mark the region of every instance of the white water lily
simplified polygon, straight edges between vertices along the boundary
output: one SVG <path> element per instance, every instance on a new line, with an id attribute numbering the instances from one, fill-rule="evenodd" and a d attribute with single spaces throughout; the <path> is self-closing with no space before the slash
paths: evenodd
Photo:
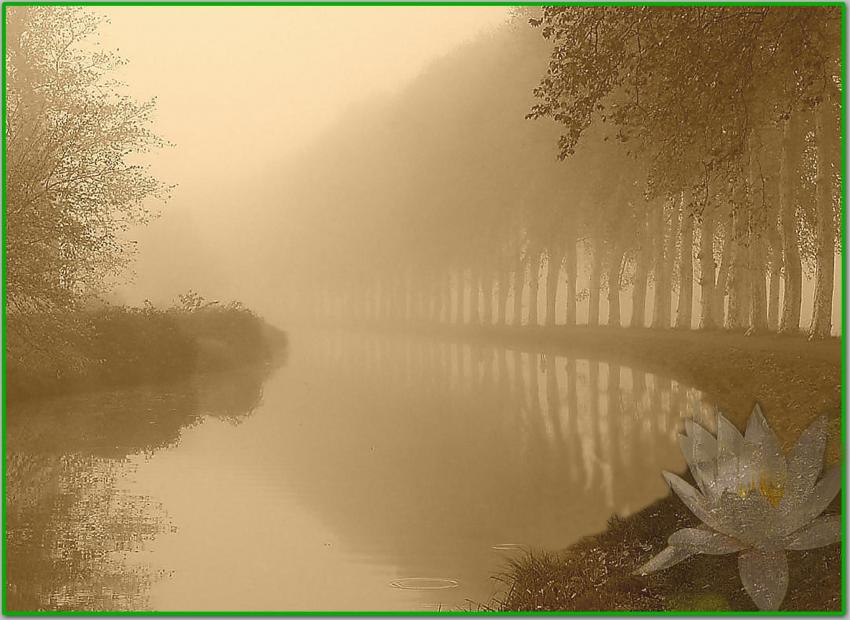
<path id="1" fill-rule="evenodd" d="M 685 421 L 686 434 L 679 436 L 681 449 L 697 484 L 698 490 L 673 473 L 663 472 L 666 481 L 685 504 L 704 524 L 699 528 L 684 528 L 670 535 L 666 548 L 634 572 L 644 574 L 667 568 L 695 554 L 720 554 L 737 553 L 741 581 L 753 601 L 761 610 L 777 610 L 784 599 L 788 584 L 788 566 L 785 550 L 807 550 L 840 541 L 841 524 L 839 515 L 820 516 L 841 489 L 841 467 L 833 465 L 821 478 L 826 440 L 826 417 L 820 417 L 805 430 L 787 457 L 757 404 L 742 435 L 724 416 L 718 415 L 716 437 L 692 420 Z"/>

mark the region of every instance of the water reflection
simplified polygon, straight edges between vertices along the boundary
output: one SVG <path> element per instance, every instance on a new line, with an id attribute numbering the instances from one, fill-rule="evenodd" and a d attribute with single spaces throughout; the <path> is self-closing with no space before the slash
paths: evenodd
<path id="1" fill-rule="evenodd" d="M 608 361 L 412 337 L 323 332 L 292 336 L 288 366 L 269 378 L 229 375 L 180 391 L 153 388 L 64 399 L 13 412 L 9 419 L 11 608 L 311 610 L 453 609 L 489 602 L 501 585 L 490 576 L 502 569 L 507 558 L 529 547 L 561 548 L 604 528 L 611 515 L 626 516 L 668 493 L 659 471 L 685 469 L 675 438 L 684 416 L 695 415 L 711 429 L 711 409 L 700 392 L 666 378 Z M 454 587 L 412 588 L 426 582 Z M 242 423 L 237 425 L 209 420 L 209 416 Z"/>
<path id="2" fill-rule="evenodd" d="M 298 416 L 297 433 L 281 433 L 278 457 L 287 487 L 339 535 L 350 559 L 396 568 L 400 576 L 439 575 L 460 581 L 459 591 L 417 602 L 458 607 L 467 599 L 486 602 L 499 586 L 488 577 L 503 566 L 505 546 L 560 548 L 603 528 L 612 515 L 626 516 L 668 493 L 659 471 L 684 469 L 676 438 L 683 416 L 696 414 L 709 428 L 712 409 L 699 392 L 659 376 L 609 362 L 462 343 L 402 337 L 332 333 L 295 341 L 289 388 L 297 391 L 298 376 L 311 383 L 310 392 L 299 395 L 299 410 L 288 409 L 292 394 L 277 399 L 269 386 L 269 404 L 278 403 L 280 417 Z M 389 603 L 377 600 L 374 609 Z"/>
<path id="3" fill-rule="evenodd" d="M 168 577 L 138 557 L 138 553 L 159 534 L 172 529 L 166 508 L 155 498 L 134 492 L 127 484 L 139 467 L 133 455 L 146 457 L 178 444 L 182 430 L 210 416 L 238 424 L 259 404 L 265 369 L 252 368 L 228 373 L 226 382 L 218 375 L 209 375 L 169 386 L 149 386 L 20 403 L 9 407 L 7 419 L 7 517 L 8 571 L 6 580 L 8 607 L 13 610 L 135 610 L 148 608 L 151 582 Z"/>

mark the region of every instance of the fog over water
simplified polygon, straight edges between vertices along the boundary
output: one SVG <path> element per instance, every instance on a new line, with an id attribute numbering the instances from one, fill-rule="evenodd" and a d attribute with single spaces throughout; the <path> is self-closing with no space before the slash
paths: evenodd
<path id="1" fill-rule="evenodd" d="M 237 298 L 275 320 L 282 291 L 267 291 L 268 284 L 288 269 L 285 253 L 273 252 L 283 238 L 290 238 L 297 223 L 286 219 L 293 206 L 281 192 L 282 179 L 305 151 L 353 107 L 365 108 L 388 99 L 415 79 L 428 65 L 464 43 L 494 29 L 508 18 L 508 7 L 327 7 L 258 8 L 162 7 L 139 11 L 128 8 L 103 8 L 111 23 L 104 27 L 102 47 L 117 48 L 129 61 L 120 72 L 129 92 L 140 98 L 157 97 L 156 130 L 175 145 L 144 158 L 164 181 L 178 185 L 158 220 L 131 233 L 139 241 L 134 281 L 119 288 L 119 295 L 134 304 L 147 298 L 162 304 L 191 288 L 210 298 Z M 321 237 L 321 230 L 305 233 Z"/>

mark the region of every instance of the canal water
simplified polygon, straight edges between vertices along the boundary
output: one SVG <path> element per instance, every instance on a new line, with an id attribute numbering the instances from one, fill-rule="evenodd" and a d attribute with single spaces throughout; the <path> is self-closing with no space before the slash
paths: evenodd
<path id="1" fill-rule="evenodd" d="M 676 438 L 685 417 L 695 416 L 711 428 L 711 409 L 701 392 L 665 377 L 613 362 L 412 336 L 317 332 L 292 335 L 286 362 L 274 368 L 247 368 L 178 384 L 137 387 L 27 402 L 9 408 L 7 420 L 8 605 L 10 609 L 299 610 L 454 610 L 493 604 L 505 590 L 499 574 L 526 549 L 558 549 L 604 529 L 611 516 L 625 517 L 668 494 L 660 471 L 685 469 Z"/>

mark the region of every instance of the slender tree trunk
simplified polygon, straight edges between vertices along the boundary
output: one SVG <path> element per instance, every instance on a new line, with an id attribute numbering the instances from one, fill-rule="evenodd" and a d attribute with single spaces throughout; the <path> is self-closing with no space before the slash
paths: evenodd
<path id="1" fill-rule="evenodd" d="M 663 274 L 665 284 L 662 289 L 663 298 L 662 313 L 663 327 L 667 328 L 672 326 L 671 314 L 672 310 L 672 297 L 675 269 L 677 261 L 677 244 L 679 235 L 680 219 L 682 209 L 683 195 L 680 193 L 670 201 L 670 209 L 669 224 L 666 237 Z"/>
<path id="2" fill-rule="evenodd" d="M 809 333 L 811 339 L 828 337 L 831 332 L 832 304 L 834 281 L 834 267 L 835 237 L 833 195 L 833 168 L 832 164 L 835 135 L 834 110 L 831 97 L 827 94 L 817 109 L 817 148 L 818 158 L 817 193 L 816 263 L 815 285 L 813 315 Z"/>
<path id="3" fill-rule="evenodd" d="M 744 329 L 749 326 L 749 255 L 750 249 L 749 212 L 742 205 L 733 214 L 733 224 L 734 244 L 732 260 L 729 277 L 729 303 L 726 327 L 731 330 Z M 739 187 L 736 204 L 743 205 L 745 201 L 741 197 L 741 192 Z"/>
<path id="4" fill-rule="evenodd" d="M 782 268 L 782 262 L 781 247 L 774 241 L 770 243 L 768 278 L 769 277 L 768 299 L 767 320 L 768 329 L 774 331 L 778 330 L 779 322 L 780 280 Z"/>
<path id="5" fill-rule="evenodd" d="M 431 305 L 429 317 L 429 322 L 436 324 L 439 324 L 441 318 L 443 306 L 443 291 L 442 280 L 436 272 L 432 276 L 431 290 L 432 294 Z"/>
<path id="6" fill-rule="evenodd" d="M 765 258 L 766 254 L 766 240 L 761 236 L 756 236 L 752 239 L 750 256 L 751 266 L 750 272 L 751 288 L 750 327 L 747 333 L 751 334 L 765 331 L 768 326 L 767 303 L 766 272 Z"/>
<path id="7" fill-rule="evenodd" d="M 640 246 L 637 251 L 634 281 L 632 296 L 632 314 L 630 323 L 631 327 L 645 327 L 646 315 L 646 299 L 649 269 L 652 258 L 651 240 L 648 222 L 642 221 L 639 225 L 639 242 Z"/>
<path id="8" fill-rule="evenodd" d="M 456 296 L 456 319 L 455 321 L 457 325 L 464 325 L 466 321 L 466 303 L 465 299 L 466 295 L 466 269 L 458 269 L 456 281 L 457 285 Z"/>
<path id="9" fill-rule="evenodd" d="M 576 238 L 573 234 L 567 236 L 563 261 L 566 280 L 565 298 L 565 324 L 573 327 L 576 323 L 576 289 L 577 267 L 577 259 Z"/>
<path id="10" fill-rule="evenodd" d="M 602 272 L 603 241 L 600 234 L 593 240 L 589 293 L 588 326 L 599 326 L 600 301 Z"/>
<path id="11" fill-rule="evenodd" d="M 483 294 L 483 311 L 482 321 L 483 325 L 488 326 L 493 325 L 493 272 L 486 268 L 483 273 L 482 296 Z"/>
<path id="12" fill-rule="evenodd" d="M 477 326 L 481 324 L 481 286 L 482 280 L 481 275 L 481 271 L 477 269 L 472 269 L 470 273 L 470 324 Z"/>
<path id="13" fill-rule="evenodd" d="M 509 272 L 505 269 L 501 269 L 499 272 L 499 279 L 497 292 L 498 304 L 497 312 L 498 312 L 497 324 L 507 325 L 507 304 L 509 289 Z"/>
<path id="14" fill-rule="evenodd" d="M 793 333 L 799 331 L 802 297 L 802 267 L 799 250 L 798 221 L 796 214 L 796 195 L 797 173 L 802 141 L 800 120 L 797 114 L 793 114 L 785 123 L 782 144 L 782 157 L 780 171 L 780 215 L 783 257 L 784 298 L 779 327 L 779 333 Z"/>
<path id="15" fill-rule="evenodd" d="M 727 218 L 725 225 L 721 230 L 722 237 L 720 263 L 718 269 L 714 292 L 713 305 L 716 320 L 718 324 L 725 324 L 726 305 L 725 301 L 729 284 L 729 277 L 734 249 L 734 235 L 733 226 L 731 218 Z"/>
<path id="16" fill-rule="evenodd" d="M 557 292 L 560 275 L 562 256 L 560 249 L 553 243 L 548 250 L 546 284 L 546 313 L 545 324 L 549 327 L 554 327 L 556 323 Z"/>
<path id="17" fill-rule="evenodd" d="M 514 326 L 522 326 L 523 295 L 525 283 L 526 260 L 520 260 L 515 269 L 513 275 L 513 313 L 512 322 Z"/>
<path id="18" fill-rule="evenodd" d="M 610 327 L 621 327 L 620 306 L 620 274 L 624 253 L 623 249 L 617 246 L 613 246 L 609 256 L 609 260 L 607 277 L 608 283 L 608 320 L 607 325 Z"/>
<path id="19" fill-rule="evenodd" d="M 760 133 L 752 130 L 749 147 L 748 175 L 749 205 L 751 209 L 750 221 L 753 229 L 750 233 L 748 260 L 749 269 L 748 273 L 750 300 L 748 323 L 749 323 L 748 335 L 764 331 L 767 327 L 767 293 L 765 280 L 767 247 L 766 239 L 767 221 L 769 210 L 765 193 L 766 183 L 763 175 L 761 163 L 763 146 Z"/>
<path id="20" fill-rule="evenodd" d="M 670 302 L 669 279 L 667 275 L 667 259 L 666 255 L 667 245 L 665 241 L 665 220 L 664 215 L 665 205 L 661 201 L 652 215 L 654 245 L 654 295 L 652 327 L 657 329 L 669 327 L 669 310 Z"/>
<path id="21" fill-rule="evenodd" d="M 679 294 L 675 327 L 681 329 L 690 329 L 692 321 L 693 297 L 693 246 L 694 242 L 693 227 L 693 215 L 688 208 L 682 207 L 682 214 L 681 235 L 679 253 Z"/>
<path id="22" fill-rule="evenodd" d="M 714 226 L 715 216 L 708 198 L 706 198 L 706 203 L 703 208 L 700 224 L 700 278 L 699 283 L 701 290 L 701 300 L 699 328 L 703 330 L 715 329 L 718 324 L 715 309 L 715 282 L 717 265 L 714 255 Z"/>
<path id="23" fill-rule="evenodd" d="M 529 310 L 528 325 L 535 327 L 539 326 L 538 317 L 538 296 L 540 280 L 539 276 L 541 259 L 542 254 L 536 251 L 532 256 L 529 265 Z"/>

